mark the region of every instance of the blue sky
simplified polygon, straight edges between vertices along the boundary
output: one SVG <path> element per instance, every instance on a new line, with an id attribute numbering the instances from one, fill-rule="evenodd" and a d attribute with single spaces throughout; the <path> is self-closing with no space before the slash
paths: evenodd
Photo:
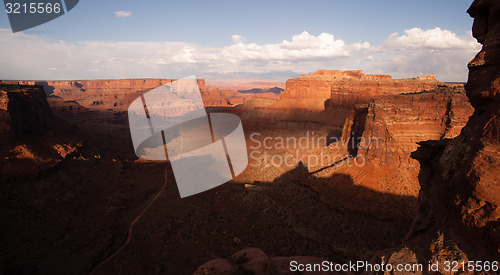
<path id="1" fill-rule="evenodd" d="M 195 74 L 210 78 L 230 77 L 283 79 L 321 69 L 362 69 L 370 73 L 385 73 L 400 77 L 411 77 L 417 74 L 436 73 L 440 79 L 448 81 L 465 81 L 467 76 L 466 63 L 479 47 L 470 36 L 472 20 L 466 12 L 472 1 L 454 0 L 441 0 L 321 1 L 222 1 L 216 0 L 184 1 L 81 0 L 79 4 L 67 14 L 50 22 L 15 35 L 7 31 L 10 27 L 5 11 L 0 11 L 0 38 L 4 43 L 0 47 L 0 78 L 63 79 L 145 77 L 180 77 Z M 116 17 L 116 11 L 126 12 L 130 16 Z M 29 62 L 31 66 L 20 66 L 17 62 Z M 427 37 L 434 43 L 423 43 Z M 60 46 L 60 53 L 51 52 Z M 136 69 L 123 70 L 128 66 Z M 51 61 L 43 54 L 55 59 Z"/>

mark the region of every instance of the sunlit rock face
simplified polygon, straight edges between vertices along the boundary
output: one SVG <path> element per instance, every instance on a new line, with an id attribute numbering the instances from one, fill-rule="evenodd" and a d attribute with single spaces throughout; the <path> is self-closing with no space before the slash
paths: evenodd
<path id="1" fill-rule="evenodd" d="M 397 194 L 417 196 L 420 188 L 417 176 L 420 166 L 417 160 L 410 158 L 411 153 L 417 149 L 419 142 L 429 140 L 438 140 L 456 137 L 465 125 L 473 110 L 461 87 L 441 87 L 433 90 L 419 93 L 392 95 L 384 95 L 373 97 L 368 105 L 360 105 L 353 111 L 346 121 L 343 131 L 342 139 L 347 145 L 348 154 L 362 160 L 365 165 L 348 169 L 360 183 L 381 192 L 388 192 Z"/>
<path id="2" fill-rule="evenodd" d="M 297 78 L 289 79 L 286 84 L 286 89 L 281 95 L 280 100 L 272 106 L 276 108 L 293 109 L 303 109 L 313 111 L 320 111 L 326 108 L 352 108 L 357 104 L 368 103 L 371 97 L 378 95 L 407 93 L 418 92 L 428 89 L 436 88 L 440 84 L 445 84 L 436 80 L 434 75 L 430 75 L 409 79 L 393 79 L 388 75 L 369 75 L 360 70 L 352 71 L 320 70 L 315 73 L 307 74 Z"/>

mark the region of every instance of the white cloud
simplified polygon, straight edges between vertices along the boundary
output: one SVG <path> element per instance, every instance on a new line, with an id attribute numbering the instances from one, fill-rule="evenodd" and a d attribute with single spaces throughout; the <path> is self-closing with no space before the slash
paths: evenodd
<path id="1" fill-rule="evenodd" d="M 198 47 L 190 45 L 185 47 L 177 54 L 173 58 L 176 62 L 197 63 L 201 63 L 206 64 L 210 72 L 241 72 L 262 73 L 276 71 L 294 71 L 298 73 L 307 72 L 311 70 L 316 70 L 315 66 L 327 67 L 331 67 L 333 64 L 322 64 L 337 59 L 350 57 L 353 54 L 370 48 L 370 44 L 366 42 L 360 43 L 346 44 L 343 40 L 335 39 L 332 34 L 322 33 L 317 36 L 312 35 L 305 31 L 300 34 L 292 36 L 290 41 L 284 39 L 281 43 L 271 44 L 266 44 L 246 43 L 246 39 L 240 35 L 232 35 L 233 44 L 217 49 L 210 49 Z"/>
<path id="2" fill-rule="evenodd" d="M 458 36 L 450 31 L 446 30 L 442 30 L 438 27 L 436 28 L 427 30 L 423 30 L 419 28 L 414 28 L 404 31 L 405 34 L 400 36 L 397 32 L 390 35 L 385 44 L 386 47 L 391 48 L 395 48 L 403 50 L 406 49 L 418 49 L 441 50 L 478 50 L 479 48 L 478 44 L 474 38 L 470 34 L 462 36 Z"/>
<path id="3" fill-rule="evenodd" d="M 129 17 L 133 14 L 132 13 L 131 11 L 117 11 L 113 14 L 118 18 L 124 18 Z"/>
<path id="4" fill-rule="evenodd" d="M 307 32 L 303 32 L 279 43 L 261 44 L 247 42 L 243 36 L 236 34 L 232 36 L 233 43 L 219 48 L 212 48 L 181 42 L 115 42 L 81 41 L 72 43 L 61 41 L 53 41 L 22 33 L 13 34 L 9 29 L 0 29 L 0 78 L 9 79 L 68 79 L 103 78 L 182 77 L 193 74 L 202 75 L 233 74 L 244 73 L 277 75 L 281 72 L 307 73 L 321 69 L 362 69 L 369 73 L 391 74 L 395 77 L 412 77 L 433 72 L 440 80 L 451 81 L 464 81 L 467 77 L 467 63 L 481 47 L 470 35 L 458 36 L 450 31 L 438 29 L 424 30 L 416 29 L 406 30 L 404 35 L 392 34 L 381 46 L 374 46 L 362 41 L 349 44 L 328 33 L 313 35 Z"/>
<path id="5" fill-rule="evenodd" d="M 235 34 L 231 36 L 232 40 L 235 44 L 239 44 L 244 43 L 246 39 L 243 36 Z"/>
<path id="6" fill-rule="evenodd" d="M 414 28 L 404 31 L 403 36 L 396 33 L 391 34 L 385 42 L 378 48 L 379 56 L 372 62 L 368 63 L 366 67 L 377 73 L 385 73 L 401 78 L 431 73 L 436 74 L 439 80 L 448 81 L 466 81 L 468 72 L 467 64 L 482 47 L 472 36 L 472 32 L 469 32 L 461 36 L 448 30 L 443 30 L 438 27 L 433 29 L 423 30 L 419 28 Z"/>
<path id="7" fill-rule="evenodd" d="M 9 29 L 0 29 L 0 78 L 9 79 L 71 79 L 94 78 L 118 78 L 141 77 L 168 77 L 170 73 L 177 73 L 171 69 L 171 65 L 177 63 L 171 58 L 189 44 L 180 42 L 114 42 L 82 41 L 71 43 L 60 41 L 53 41 L 42 39 L 36 36 L 19 33 L 13 34 Z M 179 69 L 178 77 L 182 77 L 183 64 L 177 64 Z M 50 72 L 48 68 L 54 68 Z"/>
<path id="8" fill-rule="evenodd" d="M 280 43 L 276 44 L 266 44 L 260 45 L 253 43 L 245 43 L 244 37 L 237 35 L 231 36 L 235 44 L 222 48 L 221 57 L 234 62 L 252 60 L 270 60 L 274 61 L 281 60 L 285 60 L 289 61 L 296 60 L 303 60 L 319 58 L 329 58 L 345 56 L 349 56 L 352 50 L 359 50 L 360 47 L 357 42 L 355 45 L 346 45 L 344 41 L 339 39 L 336 40 L 332 34 L 322 33 L 317 36 L 312 35 L 305 31 L 300 34 L 294 35 L 290 41 L 284 40 Z M 365 42 L 362 47 L 368 48 L 369 44 Z"/>

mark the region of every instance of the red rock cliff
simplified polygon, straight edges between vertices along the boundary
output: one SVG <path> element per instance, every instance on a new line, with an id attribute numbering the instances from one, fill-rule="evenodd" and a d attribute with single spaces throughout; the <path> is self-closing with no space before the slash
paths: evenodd
<path id="1" fill-rule="evenodd" d="M 453 138 L 458 135 L 468 119 L 472 114 L 473 110 L 462 88 L 439 87 L 440 88 L 420 93 L 395 95 L 384 95 L 373 97 L 368 105 L 356 108 L 346 122 L 344 127 L 342 140 L 346 141 L 348 153 L 362 159 L 366 164 L 362 167 L 353 167 L 350 172 L 354 174 L 362 172 L 362 176 L 358 178 L 359 182 L 378 191 L 417 196 L 420 187 L 417 178 L 420 164 L 409 155 L 418 148 L 417 142 L 435 139 Z"/>
<path id="2" fill-rule="evenodd" d="M 285 90 L 281 95 L 280 100 L 272 107 L 279 108 L 302 109 L 313 111 L 321 111 L 327 107 L 352 109 L 357 104 L 368 103 L 371 97 L 378 95 L 391 94 L 412 93 L 434 88 L 441 84 L 445 84 L 436 80 L 434 75 L 430 75 L 409 79 L 402 79 L 394 80 L 390 75 L 367 75 L 362 70 L 350 71 L 342 71 L 320 70 L 315 73 L 304 75 L 298 78 L 288 79 Z"/>

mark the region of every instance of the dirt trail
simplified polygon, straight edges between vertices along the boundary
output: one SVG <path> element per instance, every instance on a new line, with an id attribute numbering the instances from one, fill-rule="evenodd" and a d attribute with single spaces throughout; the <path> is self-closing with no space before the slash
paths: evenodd
<path id="1" fill-rule="evenodd" d="M 125 242 L 120 248 L 107 258 L 101 262 L 95 267 L 91 270 L 90 275 L 94 274 L 100 267 L 112 259 L 122 251 L 130 242 L 132 238 L 133 234 L 133 228 L 134 226 L 150 207 L 163 192 L 166 188 L 167 184 L 167 174 L 169 173 L 165 173 L 165 178 L 164 183 L 162 187 L 154 197 L 149 201 L 145 207 L 139 214 L 131 223 L 128 228 L 128 236 Z"/>

